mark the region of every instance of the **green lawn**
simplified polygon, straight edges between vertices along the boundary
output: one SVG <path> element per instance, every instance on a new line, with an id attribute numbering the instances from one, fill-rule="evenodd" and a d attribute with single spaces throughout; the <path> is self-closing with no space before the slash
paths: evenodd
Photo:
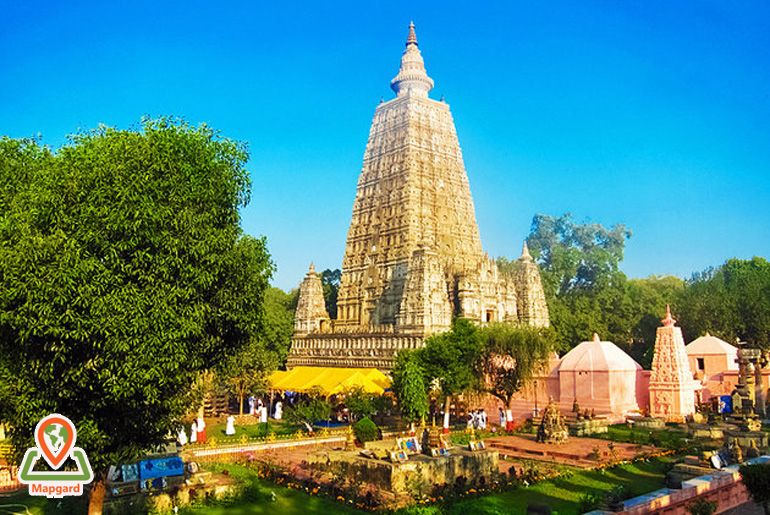
<path id="1" fill-rule="evenodd" d="M 601 494 L 608 492 L 614 487 L 622 485 L 628 489 L 629 497 L 646 493 L 663 487 L 666 473 L 674 462 L 674 458 L 663 458 L 655 460 L 623 465 L 602 471 L 575 470 L 569 477 L 562 477 L 506 492 L 462 500 L 448 506 L 422 506 L 399 511 L 398 515 L 472 515 L 525 514 L 527 505 L 532 503 L 547 504 L 560 514 L 578 514 L 580 499 L 587 493 Z M 266 514 L 270 513 L 293 514 L 351 514 L 360 512 L 328 499 L 308 495 L 303 492 L 276 486 L 256 478 L 251 470 L 235 465 L 227 465 L 230 474 L 249 485 L 248 498 L 226 505 L 200 507 L 179 512 L 189 515 L 196 514 Z M 270 501 L 270 492 L 276 493 L 276 501 Z"/>
<path id="2" fill-rule="evenodd" d="M 640 495 L 663 487 L 666 473 L 675 460 L 668 457 L 645 462 L 626 464 L 602 471 L 577 470 L 570 475 L 505 492 L 461 500 L 447 506 L 422 506 L 396 512 L 400 515 L 510 515 L 526 514 L 527 505 L 532 503 L 545 504 L 561 515 L 579 513 L 579 502 L 586 493 L 600 494 L 608 492 L 618 484 L 627 487 L 630 496 Z M 244 497 L 230 502 L 217 503 L 180 510 L 180 514 L 188 515 L 263 514 L 309 515 L 318 514 L 335 514 L 348 515 L 362 512 L 327 498 L 308 495 L 305 492 L 276 485 L 257 478 L 252 470 L 238 465 L 224 465 L 231 476 L 246 484 Z M 3 508 L 2 504 L 21 504 L 29 507 L 29 513 L 36 515 L 59 513 L 81 513 L 71 504 L 74 500 L 65 501 L 64 507 L 57 507 L 57 502 L 23 495 L 0 497 L 0 513 L 25 513 L 21 507 Z"/>
<path id="3" fill-rule="evenodd" d="M 658 460 L 622 465 L 602 471 L 580 471 L 570 476 L 542 482 L 532 486 L 498 494 L 461 501 L 444 510 L 447 515 L 506 514 L 514 515 L 526 513 L 527 505 L 533 503 L 546 504 L 561 515 L 579 513 L 579 503 L 583 495 L 590 493 L 606 493 L 619 484 L 627 487 L 631 497 L 659 489 L 665 486 L 665 475 L 673 463 L 673 459 L 662 458 Z"/>
<path id="4" fill-rule="evenodd" d="M 189 515 L 204 514 L 208 515 L 241 514 L 270 514 L 293 515 L 332 514 L 360 514 L 361 512 L 324 497 L 311 496 L 305 492 L 272 484 L 256 477 L 253 471 L 241 465 L 229 465 L 211 466 L 212 470 L 226 469 L 230 475 L 247 485 L 244 498 L 233 502 L 225 502 L 179 510 L 180 514 Z"/>
<path id="5" fill-rule="evenodd" d="M 665 429 L 655 430 L 640 428 L 630 428 L 625 424 L 617 424 L 608 427 L 608 433 L 596 435 L 593 437 L 620 442 L 636 443 L 646 445 L 654 445 L 660 447 L 671 449 L 681 448 L 684 444 L 689 435 L 686 432 L 675 427 L 666 427 Z"/>
<path id="6" fill-rule="evenodd" d="M 21 493 L 11 494 L 0 494 L 0 514 L 31 514 L 35 515 L 52 514 L 68 514 L 83 513 L 84 503 L 79 499 L 64 499 L 60 501 L 48 501 L 45 497 L 31 496 L 27 495 L 26 490 Z"/>
<path id="7" fill-rule="evenodd" d="M 290 425 L 283 420 L 279 421 L 271 420 L 266 424 L 240 425 L 235 426 L 236 431 L 235 435 L 229 436 L 225 434 L 226 424 L 209 424 L 207 427 L 207 438 L 215 437 L 218 443 L 238 443 L 244 434 L 250 439 L 254 439 L 265 438 L 271 431 L 277 436 L 294 434 L 298 429 Z"/>

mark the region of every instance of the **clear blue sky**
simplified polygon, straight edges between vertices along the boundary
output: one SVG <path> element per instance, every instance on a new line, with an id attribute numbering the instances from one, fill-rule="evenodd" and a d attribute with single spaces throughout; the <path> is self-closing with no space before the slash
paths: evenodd
<path id="1" fill-rule="evenodd" d="M 243 211 L 245 231 L 266 237 L 279 270 L 274 283 L 283 288 L 295 287 L 312 259 L 320 269 L 340 267 L 355 189 L 373 111 L 381 97 L 392 98 L 388 81 L 396 74 L 409 20 L 414 19 L 428 71 L 436 82 L 433 98 L 444 96 L 452 108 L 469 176 L 484 248 L 492 255 L 517 255 L 535 213 L 559 214 L 570 211 L 579 219 L 610 225 L 622 221 L 634 231 L 622 268 L 631 276 L 670 274 L 685 276 L 731 257 L 770 256 L 770 2 L 720 2 L 606 1 L 500 3 L 475 6 L 470 2 L 426 3 L 391 1 L 381 3 L 219 2 L 5 2 L 0 19 L 0 133 L 15 137 L 41 134 L 45 143 L 58 147 L 69 133 L 101 123 L 124 128 L 133 126 L 144 115 L 179 115 L 194 123 L 207 122 L 230 137 L 249 142 L 254 190 L 251 205 Z"/>

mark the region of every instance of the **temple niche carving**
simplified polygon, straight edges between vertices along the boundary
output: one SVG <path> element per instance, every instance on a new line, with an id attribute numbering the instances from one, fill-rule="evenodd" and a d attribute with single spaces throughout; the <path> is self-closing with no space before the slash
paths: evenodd
<path id="1" fill-rule="evenodd" d="M 434 83 L 426 72 L 412 23 L 399 71 L 390 84 L 397 97 L 379 105 L 375 111 L 356 192 L 343 262 L 337 305 L 337 319 L 324 324 L 321 311 L 310 306 L 323 306 L 322 289 L 307 275 L 300 288 L 300 301 L 295 320 L 295 332 L 288 365 L 367 367 L 389 370 L 398 349 L 419 347 L 428 335 L 449 330 L 453 316 L 461 316 L 481 322 L 518 322 L 540 327 L 549 325 L 548 311 L 538 269 L 525 246 L 513 273 L 503 273 L 482 248 L 468 179 L 449 105 L 428 97 Z"/>

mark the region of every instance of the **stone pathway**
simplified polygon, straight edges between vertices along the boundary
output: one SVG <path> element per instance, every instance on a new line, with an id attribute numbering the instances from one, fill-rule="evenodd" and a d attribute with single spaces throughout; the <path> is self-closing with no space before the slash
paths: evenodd
<path id="1" fill-rule="evenodd" d="M 487 447 L 498 451 L 500 455 L 512 460 L 521 459 L 527 459 L 545 461 L 585 468 L 592 468 L 604 462 L 615 460 L 629 460 L 642 453 L 656 451 L 655 447 L 626 443 L 621 443 L 592 438 L 571 437 L 565 444 L 546 444 L 535 442 L 535 435 L 516 435 L 489 438 L 485 440 Z M 599 459 L 592 459 L 591 454 L 598 448 Z M 609 448 L 610 443 L 614 443 L 614 458 Z"/>
<path id="2" fill-rule="evenodd" d="M 721 515 L 764 515 L 764 511 L 760 505 L 752 502 L 749 502 L 726 511 L 721 513 Z"/>

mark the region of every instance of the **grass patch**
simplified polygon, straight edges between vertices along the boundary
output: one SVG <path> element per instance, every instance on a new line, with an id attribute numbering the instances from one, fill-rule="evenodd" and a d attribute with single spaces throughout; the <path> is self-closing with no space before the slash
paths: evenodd
<path id="1" fill-rule="evenodd" d="M 0 494 L 0 513 L 14 513 L 39 515 L 50 514 L 78 514 L 83 513 L 86 508 L 85 499 L 77 498 L 66 498 L 59 500 L 49 500 L 44 497 L 28 495 L 26 489 L 19 492 L 11 494 Z"/>
<path id="2" fill-rule="evenodd" d="M 191 507 L 178 511 L 183 515 L 195 515 L 199 514 L 214 515 L 232 514 L 237 515 L 270 515 L 274 514 L 289 515 L 336 514 L 344 515 L 361 513 L 360 511 L 324 497 L 312 496 L 302 491 L 272 484 L 257 477 L 253 470 L 241 465 L 226 464 L 224 465 L 213 465 L 207 469 L 217 472 L 225 471 L 243 485 L 243 492 L 241 496 L 232 500 Z"/>
<path id="3" fill-rule="evenodd" d="M 657 430 L 653 429 L 628 427 L 626 424 L 617 424 L 615 425 L 609 425 L 607 433 L 592 435 L 592 437 L 619 442 L 632 443 L 644 445 L 651 445 L 668 449 L 679 449 L 685 447 L 689 442 L 689 435 L 684 431 L 680 429 L 672 427 Z"/>
<path id="4" fill-rule="evenodd" d="M 298 429 L 282 420 L 278 421 L 272 420 L 267 423 L 263 424 L 262 423 L 250 425 L 235 425 L 236 434 L 228 436 L 225 432 L 226 428 L 226 423 L 216 424 L 209 424 L 207 427 L 207 438 L 215 438 L 218 443 L 238 443 L 244 435 L 250 440 L 265 439 L 271 431 L 277 436 L 294 434 Z"/>
<path id="5" fill-rule="evenodd" d="M 586 494 L 606 494 L 618 485 L 624 486 L 632 497 L 653 491 L 665 486 L 665 475 L 674 463 L 674 458 L 661 458 L 654 460 L 621 465 L 600 471 L 580 471 L 566 476 L 510 491 L 461 501 L 436 512 L 451 515 L 468 515 L 525 514 L 528 504 L 541 504 L 549 506 L 561 515 L 580 513 L 580 500 Z"/>

